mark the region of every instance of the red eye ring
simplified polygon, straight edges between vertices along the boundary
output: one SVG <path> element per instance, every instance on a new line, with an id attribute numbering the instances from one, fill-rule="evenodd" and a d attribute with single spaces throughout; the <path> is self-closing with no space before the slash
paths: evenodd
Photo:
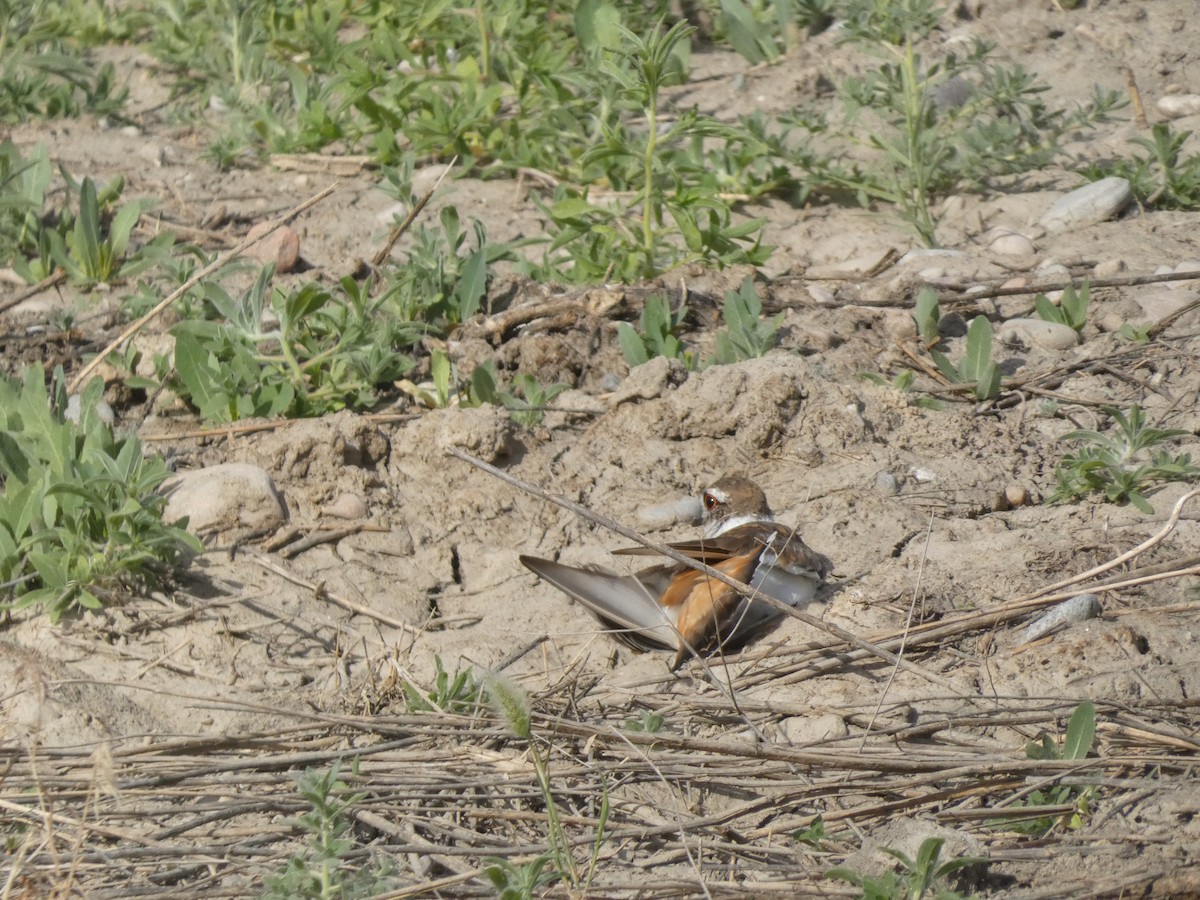
<path id="1" fill-rule="evenodd" d="M 712 511 L 719 503 L 716 497 L 709 493 L 705 493 L 703 497 L 703 504 L 706 510 Z"/>

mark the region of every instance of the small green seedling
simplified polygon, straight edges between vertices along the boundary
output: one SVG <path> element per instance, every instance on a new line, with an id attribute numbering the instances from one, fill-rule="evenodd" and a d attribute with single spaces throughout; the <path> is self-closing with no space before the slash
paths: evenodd
<path id="1" fill-rule="evenodd" d="M 310 807 L 308 811 L 289 822 L 308 835 L 308 847 L 291 857 L 281 874 L 266 877 L 264 900 L 346 898 L 369 898 L 388 891 L 393 885 L 391 864 L 384 858 L 372 858 L 365 864 L 361 858 L 347 859 L 353 847 L 351 808 L 366 796 L 361 792 L 352 792 L 340 776 L 342 764 L 340 760 L 324 771 L 309 769 L 297 779 L 296 788 Z M 356 759 L 351 768 L 352 774 L 358 775 L 358 764 Z"/>
<path id="2" fill-rule="evenodd" d="M 647 298 L 643 306 L 638 329 L 624 322 L 618 323 L 618 338 L 626 362 L 632 367 L 642 364 L 657 356 L 679 359 L 690 369 L 695 368 L 696 360 L 694 353 L 686 349 L 676 334 L 687 314 L 687 307 L 683 306 L 676 312 L 671 311 L 668 300 L 659 294 Z"/>
<path id="3" fill-rule="evenodd" d="M 970 324 L 968 329 L 966 353 L 957 365 L 951 362 L 943 353 L 931 349 L 930 353 L 940 372 L 953 384 L 972 385 L 976 399 L 982 401 L 997 397 L 1000 389 L 1000 372 L 992 357 L 992 331 L 990 323 L 985 316 L 977 316 Z"/>
<path id="4" fill-rule="evenodd" d="M 165 232 L 127 259 L 132 232 L 147 204 L 141 201 L 126 202 L 113 216 L 105 234 L 100 202 L 95 185 L 90 178 L 84 178 L 79 190 L 79 206 L 74 219 L 74 226 L 64 237 L 55 231 L 49 233 L 51 252 L 54 261 L 61 266 L 71 280 L 82 285 L 93 285 L 131 277 L 150 267 L 168 250 L 174 238 Z M 114 187 L 110 185 L 105 191 L 112 196 L 120 195 L 120 183 Z"/>
<path id="5" fill-rule="evenodd" d="M 530 428 L 538 424 L 543 420 L 546 407 L 561 393 L 569 388 L 568 384 L 558 383 L 547 386 L 541 385 L 532 375 L 521 373 L 514 377 L 515 392 L 502 391 L 498 393 L 499 399 L 510 412 L 511 418 L 520 425 Z"/>
<path id="6" fill-rule="evenodd" d="M 1110 503 L 1128 503 L 1148 514 L 1154 511 L 1146 496 L 1169 482 L 1192 482 L 1200 478 L 1200 469 L 1192 463 L 1189 454 L 1172 455 L 1158 447 L 1162 444 L 1190 433 L 1184 430 L 1155 428 L 1146 424 L 1141 408 L 1135 404 L 1126 412 L 1110 407 L 1103 408 L 1117 426 L 1113 432 L 1105 433 L 1081 429 L 1064 434 L 1059 440 L 1076 442 L 1077 448 L 1063 459 L 1056 471 L 1057 485 L 1047 499 L 1048 503 L 1061 503 L 1094 493 L 1102 494 Z"/>
<path id="7" fill-rule="evenodd" d="M 1089 282 L 1084 280 L 1077 292 L 1072 284 L 1064 290 L 1059 306 L 1052 303 L 1045 294 L 1039 294 L 1034 298 L 1035 309 L 1039 317 L 1046 321 L 1066 325 L 1078 332 L 1085 326 L 1089 303 Z"/>
<path id="8" fill-rule="evenodd" d="M 915 860 L 900 851 L 885 847 L 884 852 L 894 857 L 901 863 L 901 873 L 889 872 L 879 876 L 866 876 L 852 869 L 840 867 L 829 870 L 825 877 L 848 882 L 861 889 L 868 900 L 916 900 L 933 895 L 943 900 L 960 900 L 964 896 L 941 885 L 949 876 L 969 866 L 985 864 L 989 861 L 980 857 L 962 857 L 942 863 L 939 859 L 944 838 L 931 837 L 922 842 Z"/>
<path id="9" fill-rule="evenodd" d="M 1030 809 L 1030 818 L 1019 820 L 998 820 L 992 823 L 994 827 L 1042 837 L 1060 825 L 1075 831 L 1082 827 L 1097 791 L 1095 787 L 1060 784 L 1045 790 L 1035 790 L 1011 806 Z M 1084 700 L 1076 709 L 1070 719 L 1061 743 L 1046 733 L 1040 741 L 1027 743 L 1026 754 L 1030 760 L 1081 760 L 1086 758 L 1092 750 L 1096 732 L 1096 711 L 1093 703 Z M 1066 815 L 1042 816 L 1037 815 L 1038 808 L 1050 806 L 1062 807 L 1073 803 L 1073 810 Z"/>
<path id="10" fill-rule="evenodd" d="M 739 290 L 726 292 L 722 315 L 725 326 L 716 333 L 716 351 L 711 363 L 726 364 L 761 357 L 775 345 L 783 313 L 766 320 L 761 319 L 762 305 L 754 286 L 753 278 L 746 277 Z"/>
<path id="11" fill-rule="evenodd" d="M 435 655 L 435 675 L 433 684 L 428 691 L 423 691 L 410 681 L 406 681 L 404 685 L 406 704 L 408 713 L 436 712 L 441 713 L 472 713 L 482 700 L 480 687 L 471 669 L 456 670 L 452 675 L 446 672 L 439 656 Z"/>
<path id="12" fill-rule="evenodd" d="M 927 348 L 935 346 L 941 341 L 939 326 L 941 315 L 939 302 L 936 294 L 931 288 L 924 288 L 917 295 L 914 306 L 913 317 L 918 333 L 922 341 Z"/>

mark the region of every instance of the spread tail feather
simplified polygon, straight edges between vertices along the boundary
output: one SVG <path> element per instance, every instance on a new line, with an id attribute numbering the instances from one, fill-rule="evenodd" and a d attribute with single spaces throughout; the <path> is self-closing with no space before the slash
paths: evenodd
<path id="1" fill-rule="evenodd" d="M 666 612 L 661 608 L 644 585 L 632 575 L 621 575 L 601 569 L 587 569 L 569 566 L 540 558 L 522 555 L 520 559 L 523 565 L 591 610 L 619 640 L 638 649 L 657 647 L 678 650 L 681 645 L 679 634 Z"/>

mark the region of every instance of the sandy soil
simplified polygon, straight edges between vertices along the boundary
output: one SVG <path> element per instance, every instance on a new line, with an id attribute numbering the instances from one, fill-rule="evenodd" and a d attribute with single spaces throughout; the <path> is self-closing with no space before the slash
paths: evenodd
<path id="1" fill-rule="evenodd" d="M 1191 433 L 1178 446 L 1199 456 L 1200 329 L 1195 311 L 1175 321 L 1152 345 L 1134 346 L 1114 333 L 1114 323 L 1138 318 L 1147 286 L 1097 288 L 1081 344 L 1064 352 L 1001 346 L 1006 372 L 1029 380 L 1000 404 L 928 410 L 859 373 L 901 371 L 913 286 L 931 265 L 944 269 L 945 288 L 996 283 L 1052 259 L 1080 275 L 1118 259 L 1135 275 L 1198 258 L 1195 214 L 1131 211 L 1119 220 L 1052 236 L 1029 227 L 1078 177 L 1052 167 L 1001 193 L 951 198 L 939 236 L 959 257 L 912 257 L 865 278 L 869 263 L 917 245 L 887 211 L 766 203 L 767 242 L 779 246 L 760 289 L 768 307 L 786 311 L 780 347 L 763 359 L 688 375 L 657 361 L 629 375 L 616 343 L 615 314 L 585 315 L 568 327 L 533 325 L 497 336 L 473 321 L 451 339 L 452 355 L 573 385 L 539 427 L 523 429 L 496 408 L 417 411 L 400 400 L 377 417 L 349 414 L 194 437 L 200 423 L 184 409 L 121 405 L 118 416 L 184 469 L 246 461 L 270 472 L 300 530 L 363 527 L 291 557 L 262 549 L 260 535 L 220 532 L 171 596 L 138 599 L 52 627 L 37 614 L 15 614 L 0 632 L 0 738 L 10 774 L 1 786 L 5 840 L 26 895 L 251 894 L 302 844 L 285 817 L 303 810 L 290 779 L 305 767 L 361 753 L 364 807 L 352 835 L 394 859 L 396 885 L 443 896 L 488 895 L 478 858 L 536 843 L 544 832 L 527 755 L 489 719 L 407 715 L 401 682 L 431 683 L 436 666 L 503 670 L 533 696 L 541 732 L 578 834 L 589 834 L 585 765 L 611 776 L 612 820 L 592 895 L 699 896 L 701 878 L 715 896 L 840 890 L 820 873 L 846 860 L 864 870 L 884 865 L 873 847 L 915 848 L 918 837 L 947 836 L 947 851 L 996 859 L 975 891 L 1026 896 L 1195 895 L 1200 844 L 1194 701 L 1200 690 L 1194 574 L 1102 592 L 1103 616 L 1022 645 L 1023 616 L 1006 604 L 1117 557 L 1161 530 L 1184 485 L 1154 495 L 1154 515 L 1099 502 L 1046 506 L 1065 431 L 1098 423 L 1098 406 L 1141 404 L 1152 422 Z M 636 528 L 654 505 L 689 495 L 725 471 L 745 472 L 763 484 L 777 513 L 835 562 L 838 575 L 809 612 L 873 641 L 919 623 L 959 624 L 957 632 L 908 649 L 909 669 L 858 657 L 817 627 L 790 620 L 728 664 L 668 671 L 669 654 L 632 654 L 599 633 L 592 618 L 517 564 L 520 552 L 609 565 L 625 540 L 447 455 L 455 447 Z M 22 146 L 41 140 L 74 176 L 125 174 L 128 194 L 158 197 L 164 222 L 209 228 L 216 249 L 335 180 L 329 168 L 217 172 L 203 159 L 204 132 L 166 124 L 157 77 L 136 51 L 118 60 L 134 95 L 135 130 L 78 120 L 13 130 Z M 963 3 L 946 36 L 980 35 L 1051 84 L 1054 101 L 1084 100 L 1092 84 L 1123 91 L 1130 66 L 1149 105 L 1170 90 L 1200 91 L 1191 2 L 1110 0 L 1067 14 L 1048 1 Z M 1051 771 L 1023 769 L 1025 741 L 1061 731 L 1083 699 L 1098 706 L 1098 790 L 1081 822 L 1041 842 L 994 826 L 981 812 Z M 698 53 L 700 76 L 678 99 L 725 117 L 754 108 L 776 115 L 855 64 L 824 34 L 777 67 L 752 71 L 732 54 Z M 374 254 L 386 234 L 391 202 L 361 170 L 296 225 L 308 271 L 286 278 L 334 281 Z M 436 200 L 484 221 L 495 240 L 537 234 L 542 226 L 527 184 L 458 180 Z M 48 344 L 38 353 L 81 352 L 114 333 L 115 296 L 78 298 L 64 290 L 9 311 L 6 332 L 46 322 L 49 307 L 80 302 L 87 348 Z M 1122 575 L 1194 565 L 1200 546 L 1195 500 L 1165 540 L 1116 571 Z M 688 270 L 663 279 L 667 290 L 689 289 L 698 345 L 711 338 L 710 308 L 747 273 Z M 1101 159 L 1127 152 L 1137 126 L 1121 118 L 1067 145 L 1067 154 Z M 1001 225 L 1035 234 L 1036 258 L 1016 261 L 989 253 L 983 233 Z M 623 723 L 649 709 L 665 716 L 660 745 L 620 741 Z M 834 837 L 818 851 L 788 836 L 821 814 Z M 347 523 L 326 511 L 345 493 L 366 500 L 367 518 Z M 612 289 L 620 315 L 633 318 L 644 291 Z M 1030 296 L 982 307 L 999 320 L 1029 309 Z M 694 537 L 693 522 L 653 532 L 661 540 Z M 520 285 L 513 304 L 541 302 L 545 289 Z M 950 311 L 968 319 L 982 306 L 962 299 Z M 429 795 L 402 787 L 419 769 Z M 1031 501 L 1013 509 L 1005 488 Z"/>

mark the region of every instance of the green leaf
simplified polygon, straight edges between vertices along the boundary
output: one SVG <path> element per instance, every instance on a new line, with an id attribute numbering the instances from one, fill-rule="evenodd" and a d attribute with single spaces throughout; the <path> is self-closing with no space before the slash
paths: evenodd
<path id="1" fill-rule="evenodd" d="M 1049 300 L 1047 296 L 1043 294 L 1038 294 L 1034 300 L 1035 310 L 1040 318 L 1045 321 L 1062 324 L 1066 324 L 1063 312 Z"/>
<path id="2" fill-rule="evenodd" d="M 1069 760 L 1084 759 L 1090 751 L 1094 740 L 1096 729 L 1095 705 L 1090 701 L 1084 701 L 1077 707 L 1068 724 L 1063 751 L 1063 758 Z"/>
<path id="3" fill-rule="evenodd" d="M 632 325 L 620 321 L 617 325 L 619 343 L 624 357 L 627 363 L 632 368 L 649 361 L 649 354 L 642 339 Z"/>
<path id="4" fill-rule="evenodd" d="M 919 335 L 926 346 L 932 346 L 940 342 L 940 335 L 938 327 L 940 319 L 940 307 L 936 293 L 932 289 L 926 288 L 919 292 L 915 302 L 913 316 Z"/>
<path id="5" fill-rule="evenodd" d="M 602 51 L 614 51 L 620 46 L 622 38 L 620 13 L 617 7 L 603 0 L 581 0 L 576 10 L 574 18 L 575 31 L 581 45 L 588 54 L 597 55 Z"/>
<path id="6" fill-rule="evenodd" d="M 469 256 L 460 273 L 460 279 L 455 291 L 457 306 L 458 322 L 464 322 L 476 313 L 480 308 L 482 299 L 486 293 L 487 271 L 487 251 L 481 247 Z"/>
<path id="7" fill-rule="evenodd" d="M 739 0 L 721 0 L 726 36 L 731 46 L 751 64 L 756 65 L 766 62 L 776 55 L 773 41 L 767 26 L 756 21 L 748 7 Z"/>

